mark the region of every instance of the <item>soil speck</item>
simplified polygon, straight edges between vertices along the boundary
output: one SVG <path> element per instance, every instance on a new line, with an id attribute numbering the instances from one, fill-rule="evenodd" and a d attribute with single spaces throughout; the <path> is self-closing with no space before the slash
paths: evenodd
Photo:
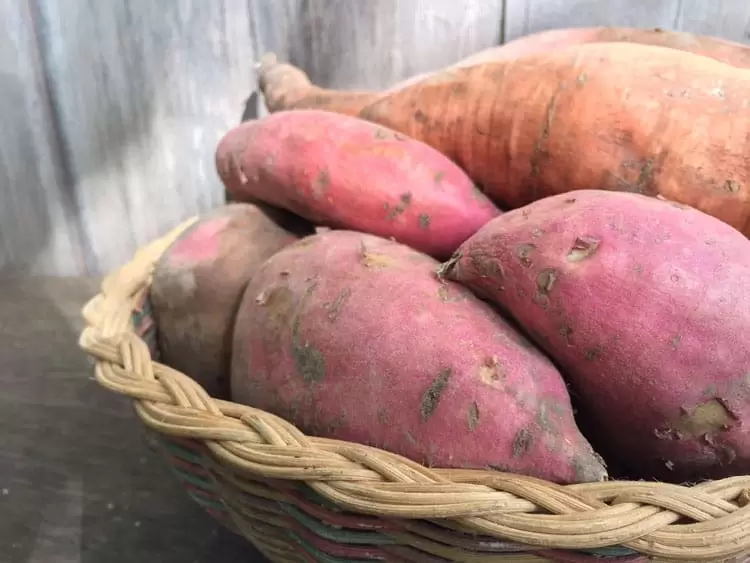
<path id="1" fill-rule="evenodd" d="M 325 360 L 323 354 L 316 348 L 308 342 L 303 340 L 300 333 L 301 313 L 304 312 L 304 305 L 308 299 L 316 289 L 317 284 L 313 283 L 308 288 L 301 302 L 293 324 L 292 335 L 292 357 L 297 371 L 303 378 L 306 382 L 315 382 L 321 380 L 325 375 Z"/>
<path id="2" fill-rule="evenodd" d="M 522 265 L 529 268 L 532 264 L 531 256 L 536 248 L 536 244 L 530 243 L 520 244 L 516 249 L 516 253 L 519 260 Z"/>
<path id="3" fill-rule="evenodd" d="M 404 213 L 412 201 L 412 197 L 413 197 L 411 192 L 406 192 L 400 195 L 398 204 L 391 207 L 387 202 L 384 206 L 387 211 L 386 219 L 390 221 L 394 220 L 395 218 Z"/>
<path id="4" fill-rule="evenodd" d="M 432 416 L 437 408 L 442 396 L 449 384 L 452 373 L 452 368 L 444 368 L 438 375 L 424 394 L 422 398 L 420 411 L 422 420 L 427 420 Z"/>
<path id="5" fill-rule="evenodd" d="M 350 297 L 352 292 L 350 288 L 347 287 L 342 290 L 332 302 L 327 305 L 328 311 L 327 318 L 332 322 L 336 320 L 339 316 L 342 308 L 345 303 Z"/>
<path id="6" fill-rule="evenodd" d="M 554 269 L 545 269 L 540 272 L 537 277 L 537 288 L 539 293 L 547 296 L 554 286 L 558 276 L 558 272 Z"/>
<path id="7" fill-rule="evenodd" d="M 517 432 L 512 445 L 512 458 L 518 458 L 528 453 L 533 441 L 532 433 L 526 428 L 522 428 Z"/>
<path id="8" fill-rule="evenodd" d="M 327 192 L 330 185 L 330 175 L 327 169 L 321 169 L 312 185 L 312 192 L 314 199 L 318 200 L 324 198 Z"/>
<path id="9" fill-rule="evenodd" d="M 378 420 L 381 424 L 386 425 L 390 424 L 389 423 L 389 415 L 387 410 L 385 409 L 380 409 L 377 414 Z"/>
<path id="10" fill-rule="evenodd" d="M 600 358 L 603 351 L 600 346 L 596 346 L 585 351 L 585 359 L 588 361 L 594 361 Z"/>
<path id="11" fill-rule="evenodd" d="M 469 408 L 468 413 L 468 422 L 469 430 L 473 432 L 479 424 L 479 411 L 478 404 L 474 400 Z"/>

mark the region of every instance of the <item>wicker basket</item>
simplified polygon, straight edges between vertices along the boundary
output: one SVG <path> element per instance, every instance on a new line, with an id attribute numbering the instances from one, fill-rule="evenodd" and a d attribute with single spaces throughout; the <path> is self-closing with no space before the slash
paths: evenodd
<path id="1" fill-rule="evenodd" d="M 267 412 L 211 398 L 190 378 L 156 361 L 158 353 L 148 303 L 148 290 L 154 262 L 191 220 L 139 252 L 131 262 L 108 277 L 83 312 L 87 325 L 79 345 L 96 360 L 95 375 L 99 384 L 132 400 L 143 425 L 156 433 L 167 461 L 192 498 L 226 526 L 250 540 L 270 560 L 280 562 L 339 562 L 378 561 L 426 563 L 448 561 L 502 563 L 613 561 L 627 562 L 660 561 L 750 561 L 750 502 L 750 475 L 686 487 L 652 482 L 614 482 L 561 486 L 535 479 L 491 471 L 429 469 L 396 455 L 362 445 L 306 436 L 289 423 Z"/>

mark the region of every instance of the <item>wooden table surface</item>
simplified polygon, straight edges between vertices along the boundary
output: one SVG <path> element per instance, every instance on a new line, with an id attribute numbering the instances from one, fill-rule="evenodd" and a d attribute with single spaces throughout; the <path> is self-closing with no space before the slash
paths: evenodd
<path id="1" fill-rule="evenodd" d="M 97 282 L 89 279 L 0 280 L 0 502 L 0 560 L 4 563 L 132 563 L 136 561 L 167 563 L 228 563 L 264 561 L 245 540 L 223 529 L 188 498 L 159 456 L 150 448 L 128 402 L 104 390 L 91 379 L 91 361 L 76 347 L 81 324 L 79 309 L 96 291 Z"/>

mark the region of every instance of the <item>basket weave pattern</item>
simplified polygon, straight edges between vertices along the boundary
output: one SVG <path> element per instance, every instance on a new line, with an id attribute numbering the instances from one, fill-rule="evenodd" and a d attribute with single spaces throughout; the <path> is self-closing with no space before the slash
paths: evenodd
<path id="1" fill-rule="evenodd" d="M 78 343 L 95 361 L 95 378 L 103 387 L 131 399 L 143 424 L 157 435 L 168 464 L 194 500 L 225 525 L 249 539 L 272 561 L 295 561 L 492 562 L 505 563 L 611 561 L 750 561 L 742 555 L 750 552 L 750 476 L 735 477 L 688 487 L 652 482 L 608 482 L 561 486 L 536 479 L 492 471 L 432 469 L 372 447 L 304 435 L 290 423 L 272 414 L 249 407 L 212 398 L 191 378 L 158 362 L 153 326 L 148 311 L 148 289 L 155 261 L 192 220 L 138 252 L 131 262 L 105 279 L 100 292 L 82 310 L 87 325 Z"/>

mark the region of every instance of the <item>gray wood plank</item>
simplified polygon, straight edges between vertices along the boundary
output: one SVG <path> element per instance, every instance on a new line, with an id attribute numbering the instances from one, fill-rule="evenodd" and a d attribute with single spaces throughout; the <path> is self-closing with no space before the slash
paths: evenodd
<path id="1" fill-rule="evenodd" d="M 85 279 L 34 279 L 0 280 L 0 439 L 0 562 L 9 563 L 124 563 L 156 561 L 166 563 L 224 563 L 264 561 L 248 542 L 226 530 L 207 515 L 187 495 L 150 443 L 128 401 L 99 387 L 91 378 L 91 363 L 75 344 L 82 325 L 79 311 L 86 300 L 95 293 L 96 281 Z"/>
<path id="2" fill-rule="evenodd" d="M 444 0 L 287 0 L 252 0 L 253 14 L 258 27 L 264 22 L 275 21 L 273 25 L 264 24 L 265 31 L 259 30 L 259 52 L 272 51 L 304 69 L 317 84 L 338 88 L 383 88 L 408 77 L 442 67 L 477 51 L 499 43 L 501 38 L 503 9 L 503 0 L 466 0 L 459 2 Z"/>
<path id="3" fill-rule="evenodd" d="M 270 51 L 275 53 L 281 58 L 286 59 L 289 55 L 290 48 L 299 18 L 300 11 L 303 5 L 303 0 L 248 0 L 248 8 L 250 12 L 251 29 L 255 47 L 261 52 Z"/>
<path id="4" fill-rule="evenodd" d="M 101 3 L 90 0 L 40 0 L 44 51 L 49 61 L 49 79 L 59 110 L 65 151 L 76 188 L 76 201 L 90 249 L 88 258 L 94 274 L 104 273 L 126 261 L 139 246 L 164 233 L 184 218 L 217 205 L 223 200 L 223 190 L 214 169 L 213 151 L 221 135 L 238 121 L 244 101 L 254 83 L 252 42 L 246 0 L 155 2 L 140 0 Z"/>
<path id="5" fill-rule="evenodd" d="M 681 0 L 630 0 L 626 2 L 621 0 L 578 0 L 574 3 L 567 0 L 507 0 L 505 35 L 506 41 L 535 32 L 556 28 L 610 25 L 633 27 L 660 27 L 674 30 L 677 26 Z"/>
<path id="6" fill-rule="evenodd" d="M 27 271 L 38 274 L 77 275 L 86 271 L 74 207 L 69 196 L 71 187 L 62 166 L 50 98 L 45 80 L 43 63 L 38 48 L 31 2 L 15 0 L 0 0 L 0 119 L 4 125 L 0 129 L 0 271 Z"/>
<path id="7" fill-rule="evenodd" d="M 681 30 L 703 35 L 713 35 L 744 43 L 750 43 L 750 3 L 745 0 L 717 0 L 710 2 L 699 0 L 682 0 L 680 9 L 677 16 L 676 27 Z"/>

